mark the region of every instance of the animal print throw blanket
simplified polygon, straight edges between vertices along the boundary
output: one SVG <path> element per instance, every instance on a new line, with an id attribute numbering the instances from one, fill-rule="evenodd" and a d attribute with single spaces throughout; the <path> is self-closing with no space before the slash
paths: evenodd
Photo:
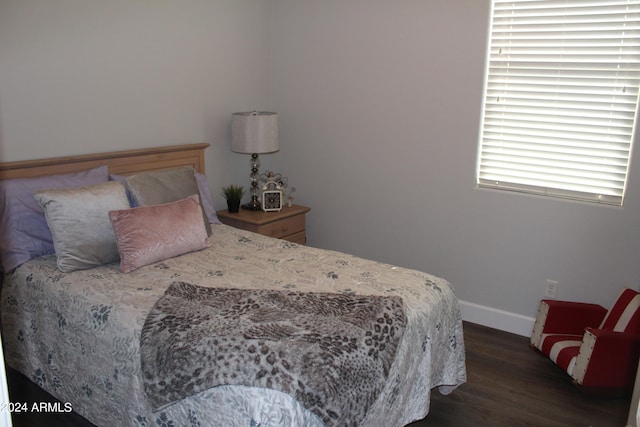
<path id="1" fill-rule="evenodd" d="M 178 400 L 212 387 L 227 384 L 269 388 L 288 393 L 316 415 L 327 425 L 343 426 L 358 425 L 383 388 L 406 324 L 403 302 L 400 297 L 363 296 L 347 294 L 310 293 L 276 290 L 248 290 L 202 287 L 182 282 L 174 282 L 157 302 L 146 319 L 141 336 L 141 360 L 145 390 L 154 410 L 159 410 Z"/>

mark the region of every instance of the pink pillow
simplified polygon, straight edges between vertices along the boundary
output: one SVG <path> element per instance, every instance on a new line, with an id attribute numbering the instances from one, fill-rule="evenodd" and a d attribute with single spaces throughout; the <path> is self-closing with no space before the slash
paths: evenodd
<path id="1" fill-rule="evenodd" d="M 119 210 L 109 211 L 109 217 L 114 230 L 117 245 L 121 260 L 121 271 L 127 273 L 146 265 L 190 252 L 203 249 L 211 245 L 206 240 L 208 236 L 204 222 L 198 196 L 192 195 L 185 199 L 170 203 Z"/>

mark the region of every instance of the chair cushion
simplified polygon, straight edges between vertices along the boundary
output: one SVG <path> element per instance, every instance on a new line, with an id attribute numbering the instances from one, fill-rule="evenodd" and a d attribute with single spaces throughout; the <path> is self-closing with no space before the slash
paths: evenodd
<path id="1" fill-rule="evenodd" d="M 613 306 L 609 311 L 603 321 L 599 329 L 636 334 L 640 334 L 640 292 L 628 288 L 622 290 Z"/>
<path id="2" fill-rule="evenodd" d="M 586 327 L 598 327 L 601 323 L 607 313 L 605 308 L 596 304 L 584 303 L 569 301 L 560 301 L 543 299 L 540 303 L 531 338 L 531 344 L 536 348 L 541 350 L 541 343 L 543 335 L 554 334 L 582 335 Z"/>
<path id="3" fill-rule="evenodd" d="M 547 334 L 543 336 L 541 346 L 541 351 L 553 361 L 557 365 L 570 375 L 571 375 L 579 352 L 583 337 L 582 335 L 552 334 Z"/>

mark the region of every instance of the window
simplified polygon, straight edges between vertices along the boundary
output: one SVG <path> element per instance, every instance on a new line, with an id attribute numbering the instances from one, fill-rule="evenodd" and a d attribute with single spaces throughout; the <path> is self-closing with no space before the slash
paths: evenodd
<path id="1" fill-rule="evenodd" d="M 621 206 L 623 199 L 635 125 L 640 74 L 640 0 L 493 0 L 477 178 L 477 186 L 583 200 Z"/>

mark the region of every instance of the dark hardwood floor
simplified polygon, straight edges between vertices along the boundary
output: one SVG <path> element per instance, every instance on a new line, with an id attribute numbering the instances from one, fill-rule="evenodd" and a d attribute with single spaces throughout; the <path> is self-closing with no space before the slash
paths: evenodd
<path id="1" fill-rule="evenodd" d="M 433 390 L 430 413 L 425 419 L 409 425 L 415 427 L 435 426 L 439 427 L 496 426 L 567 427 L 571 426 L 622 427 L 626 424 L 631 398 L 605 398 L 586 395 L 572 384 L 569 376 L 547 358 L 530 349 L 528 338 L 465 322 L 464 327 L 467 365 L 467 382 L 450 395 L 444 396 Z"/>
<path id="2" fill-rule="evenodd" d="M 572 385 L 569 377 L 550 361 L 529 348 L 527 338 L 469 323 L 464 324 L 468 381 L 447 397 L 436 391 L 432 392 L 431 411 L 425 419 L 411 424 L 410 427 L 480 427 L 485 426 L 506 427 L 529 426 L 536 427 L 563 426 L 623 427 L 627 420 L 630 398 L 602 398 L 586 395 Z M 14 416 L 14 427 L 41 426 L 88 427 L 92 425 L 76 414 L 25 414 Z M 8 374 L 11 399 L 17 401 L 40 402 L 51 398 L 41 390 L 31 386 L 20 374 L 10 370 Z"/>

